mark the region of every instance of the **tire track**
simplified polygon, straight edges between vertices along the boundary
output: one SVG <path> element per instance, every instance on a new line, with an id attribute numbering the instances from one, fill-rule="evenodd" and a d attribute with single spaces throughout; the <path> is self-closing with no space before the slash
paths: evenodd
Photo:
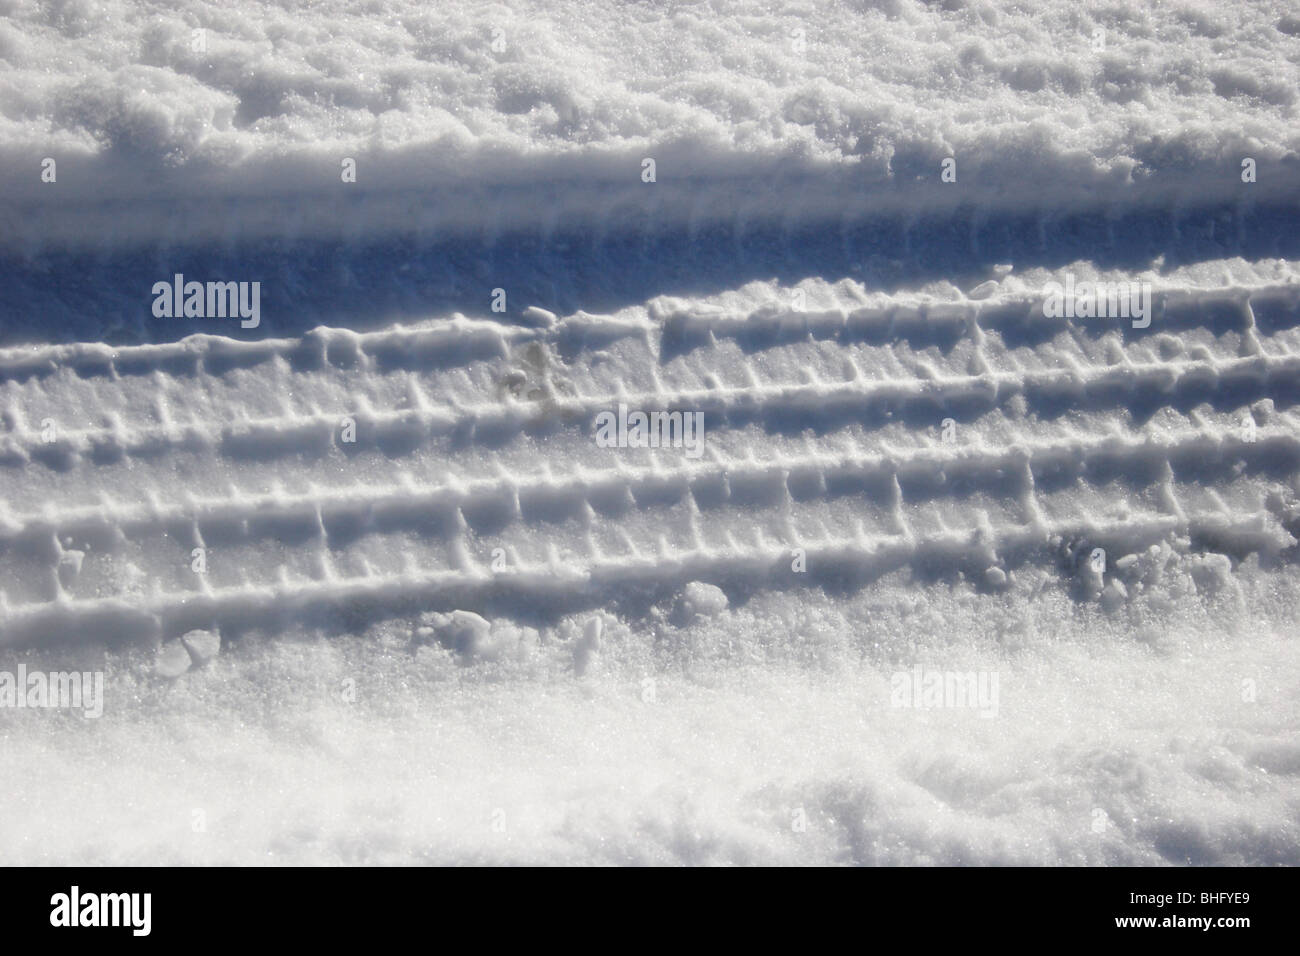
<path id="1" fill-rule="evenodd" d="M 1300 399 L 1300 286 L 1163 287 L 1164 336 L 1080 320 L 1037 320 L 1038 297 L 1018 291 L 947 303 L 912 296 L 800 313 L 773 299 L 735 311 L 665 300 L 615 315 L 556 316 L 533 308 L 519 326 L 466 317 L 378 331 L 319 328 L 298 337 L 244 342 L 209 335 L 127 348 L 91 343 L 0 350 L 0 459 L 29 505 L 0 501 L 0 559 L 23 599 L 0 603 L 0 642 L 15 645 L 89 635 L 156 636 L 187 625 L 274 628 L 298 614 L 393 614 L 518 601 L 540 610 L 589 607 L 620 594 L 658 592 L 701 579 L 739 588 L 863 587 L 891 571 L 995 581 L 1023 564 L 1050 564 L 1067 583 L 1079 573 L 1060 556 L 1085 544 L 1125 554 L 1160 542 L 1188 553 L 1293 562 L 1299 521 L 1300 427 L 1288 407 Z M 710 442 L 701 460 L 583 448 L 597 415 L 621 405 L 643 410 L 701 412 Z M 26 422 L 75 399 L 99 404 L 105 425 L 57 429 L 53 438 Z M 226 549 L 220 575 L 186 577 L 175 554 L 212 539 Z M 97 501 L 30 507 L 46 475 L 62 490 L 98 487 Z M 174 493 L 175 474 L 227 475 L 227 493 Z M 1133 498 L 1124 518 L 1100 517 L 1118 479 Z M 307 410 L 248 414 L 287 388 Z M 962 443 L 925 439 L 945 416 L 965 423 Z M 790 577 L 792 548 L 806 550 L 808 577 Z M 1147 422 L 1158 413 L 1180 413 L 1182 424 Z M 756 455 L 753 428 L 773 442 Z"/>
<path id="2" fill-rule="evenodd" d="M 986 521 L 972 528 L 918 536 L 903 528 L 901 534 L 884 539 L 865 534 L 744 546 L 734 540 L 673 551 L 640 549 L 628 556 L 612 558 L 595 553 L 582 563 L 554 552 L 547 563 L 518 566 L 497 574 L 472 562 L 454 570 L 346 577 L 328 575 L 319 580 L 213 588 L 205 584 L 193 591 L 159 593 L 133 600 L 115 597 L 0 607 L 0 644 L 11 646 L 79 640 L 89 633 L 111 640 L 139 640 L 175 634 L 196 627 L 276 629 L 279 621 L 319 610 L 385 617 L 405 612 L 491 605 L 505 595 L 557 612 L 597 607 L 625 589 L 676 587 L 695 580 L 725 585 L 745 582 L 747 587 L 844 586 L 846 577 L 859 587 L 901 567 L 943 564 L 954 572 L 1016 564 L 1059 550 L 1061 541 L 1082 541 L 1128 553 L 1179 536 L 1235 542 L 1244 553 L 1275 553 L 1296 543 L 1265 511 L 1244 514 L 1144 515 L 1121 522 L 1090 521 L 1058 522 L 1034 521 L 1015 528 L 993 529 Z M 809 572 L 794 572 L 791 560 L 794 548 L 802 549 Z"/>

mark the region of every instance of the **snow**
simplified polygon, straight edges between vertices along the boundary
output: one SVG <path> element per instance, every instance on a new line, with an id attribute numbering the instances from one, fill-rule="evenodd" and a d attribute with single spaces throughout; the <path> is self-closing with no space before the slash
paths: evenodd
<path id="1" fill-rule="evenodd" d="M 653 214 L 660 224 L 744 204 L 755 213 L 826 217 L 848 203 L 873 211 L 990 202 L 1019 205 L 1037 195 L 1055 205 L 1133 200 L 1134 189 L 1191 199 L 1239 196 L 1241 161 L 1252 157 L 1260 168 L 1255 196 L 1295 196 L 1300 54 L 1282 3 L 1237 3 L 1230 15 L 1211 2 L 1085 8 L 1072 4 L 790 2 L 781 4 L 567 2 L 439 5 L 382 2 L 359 14 L 349 3 L 190 3 L 170 11 L 122 0 L 49 5 L 5 0 L 9 23 L 0 28 L 0 188 L 42 214 L 8 216 L 4 243 L 25 250 L 38 244 L 267 235 L 354 238 L 401 231 L 471 231 L 492 228 L 604 219 L 624 204 L 645 204 L 641 159 L 655 158 L 659 172 Z M 958 190 L 937 191 L 932 183 L 944 158 L 958 157 Z M 57 185 L 39 180 L 40 162 L 58 161 Z M 340 164 L 356 160 L 357 180 L 344 189 Z"/>
<path id="2" fill-rule="evenodd" d="M 243 641 L 239 657 L 158 685 L 117 664 L 105 696 L 113 705 L 92 730 L 22 712 L 2 743 L 6 765 L 30 768 L 9 782 L 9 814 L 0 829 L 10 861 L 364 863 L 873 863 L 1026 864 L 1286 863 L 1294 860 L 1295 664 L 1291 636 L 1266 629 L 1266 619 L 1287 620 L 1296 597 L 1294 583 L 1274 579 L 1277 603 L 1240 618 L 1192 604 L 1141 643 L 1097 613 L 1074 622 L 1058 597 L 985 605 L 967 595 L 899 586 L 837 608 L 824 598 L 760 600 L 722 620 L 670 633 L 680 646 L 657 668 L 653 639 L 616 627 L 584 677 L 574 679 L 558 640 L 530 661 L 466 667 L 423 648 L 412 658 L 403 636 L 388 628 L 323 641 L 303 633 Z M 913 656 L 930 666 L 997 667 L 1002 692 L 995 720 L 960 711 L 891 709 L 889 676 Z M 1241 703 L 1241 680 L 1258 679 L 1258 703 Z M 205 811 L 206 831 L 192 831 L 192 811 Z M 803 833 L 791 829 L 799 808 L 809 820 Z M 1110 822 L 1101 834 L 1092 829 L 1099 808 Z M 491 827 L 497 810 L 504 814 L 504 832 Z M 576 619 L 567 642 L 582 640 Z"/>
<path id="3" fill-rule="evenodd" d="M 0 766 L 8 767 L 0 856 L 12 863 L 1291 864 L 1300 863 L 1300 659 L 1295 642 L 1300 528 L 1300 234 L 1300 21 L 1284 2 L 1112 4 L 975 0 L 418 3 L 0 2 L 0 672 L 104 672 L 103 713 L 0 707 Z M 198 282 L 260 282 L 260 321 L 153 315 L 150 288 L 179 274 Z M 620 408 L 703 415 L 701 451 L 594 440 L 598 418 Z M 1136 284 L 1150 294 L 1150 322 L 1052 313 L 1044 296 L 1079 283 Z"/>
<path id="4" fill-rule="evenodd" d="M 440 5 L 386 1 L 359 9 L 345 2 L 189 3 L 168 10 L 120 0 L 47 4 L 6 0 L 1 52 L 11 69 L 6 81 L 4 141 L 117 152 L 172 165 L 238 160 L 259 152 L 378 149 L 388 151 L 435 143 L 445 152 L 472 146 L 518 156 L 541 150 L 587 152 L 678 143 L 717 150 L 858 161 L 902 174 L 978 144 L 1006 155 L 1015 123 L 1049 156 L 1086 153 L 1099 163 L 1171 165 L 1212 157 L 1234 139 L 1254 139 L 1266 150 L 1295 150 L 1296 130 L 1286 128 L 1298 87 L 1295 19 L 1281 3 L 1252 0 L 1227 11 L 1210 1 L 1088 8 L 1073 4 L 782 1 L 758 7 L 738 1 L 616 3 L 588 0 Z"/>

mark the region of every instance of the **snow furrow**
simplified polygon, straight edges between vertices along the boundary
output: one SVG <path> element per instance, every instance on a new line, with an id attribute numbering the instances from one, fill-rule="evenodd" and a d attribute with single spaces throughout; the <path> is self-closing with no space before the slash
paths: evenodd
<path id="1" fill-rule="evenodd" d="M 1232 542 L 1243 553 L 1275 554 L 1297 543 L 1266 510 L 1252 513 L 1146 514 L 1119 521 L 1081 519 L 1069 522 L 1034 521 L 1018 527 L 994 529 L 985 522 L 970 528 L 920 536 L 906 530 L 895 536 L 875 537 L 862 533 L 818 538 L 793 536 L 789 541 L 742 546 L 731 540 L 685 549 L 661 549 L 618 557 L 559 555 L 542 564 L 518 565 L 500 573 L 468 560 L 462 568 L 292 581 L 284 574 L 276 584 L 255 584 L 159 593 L 133 598 L 68 599 L 0 607 L 0 643 L 14 645 L 77 640 L 82 635 L 121 640 L 155 638 L 202 626 L 279 628 L 293 614 L 359 606 L 380 617 L 407 611 L 490 605 L 495 600 L 531 601 L 553 608 L 580 609 L 606 602 L 623 587 L 645 588 L 701 581 L 787 589 L 852 579 L 861 585 L 892 571 L 912 565 L 943 565 L 953 574 L 970 573 L 1051 553 L 1067 540 L 1130 554 L 1162 541 L 1186 537 Z M 796 571 L 792 560 L 801 552 L 807 571 Z"/>
<path id="2" fill-rule="evenodd" d="M 1163 404 L 1175 405 L 1230 389 L 1257 398 L 1288 394 L 1300 378 L 1300 354 L 1257 354 L 1231 359 L 1197 359 L 1013 371 L 988 371 L 981 374 L 908 378 L 870 377 L 854 368 L 850 380 L 628 392 L 575 396 L 553 394 L 537 402 L 507 400 L 382 411 L 360 408 L 250 420 L 223 426 L 206 421 L 58 430 L 52 442 L 39 428 L 23 427 L 0 437 L 0 465 L 21 466 L 54 460 L 66 467 L 78 458 L 113 460 L 121 457 L 154 456 L 178 449 L 208 450 L 239 458 L 253 448 L 280 456 L 322 452 L 336 441 L 343 419 L 352 418 L 359 433 L 372 441 L 399 440 L 411 446 L 438 435 L 471 435 L 484 428 L 497 435 L 567 426 L 587 427 L 598 415 L 622 404 L 630 408 L 701 412 L 711 425 L 736 417 L 751 419 L 816 412 L 823 423 L 862 416 L 874 408 L 924 406 L 940 412 L 967 403 L 983 408 L 995 407 L 1018 395 L 1047 400 L 1069 399 L 1079 405 L 1122 408 L 1139 396 L 1159 395 Z"/>
<path id="3" fill-rule="evenodd" d="M 379 368 L 414 368 L 454 365 L 506 355 L 515 343 L 532 340 L 554 343 L 573 354 L 604 347 L 618 338 L 635 337 L 663 346 L 698 348 L 716 338 L 732 338 L 767 346 L 796 337 L 933 339 L 937 332 L 964 339 L 977 328 L 989 331 L 1031 323 L 1064 331 L 1068 328 L 1033 313 L 1042 306 L 1043 293 L 997 292 L 984 299 L 944 300 L 929 296 L 897 295 L 869 305 L 811 306 L 797 311 L 777 300 L 743 311 L 655 302 L 644 314 L 595 315 L 579 314 L 540 328 L 457 315 L 413 327 L 364 332 L 321 326 L 295 338 L 237 339 L 209 333 L 194 333 L 174 342 L 125 346 L 94 342 L 0 348 L 0 381 L 50 376 L 65 370 L 80 377 L 135 375 L 157 372 L 202 377 L 281 358 L 300 370 L 370 363 Z M 1224 305 L 1240 310 L 1242 329 L 1255 328 L 1253 308 L 1266 306 L 1283 321 L 1277 328 L 1300 326 L 1300 283 L 1233 284 L 1200 288 L 1155 279 L 1151 296 L 1160 314 L 1146 332 L 1159 333 L 1165 315 L 1188 314 L 1179 327 L 1206 320 L 1208 309 Z M 1069 322 L 1068 330 L 1096 336 L 1114 331 L 1110 323 Z"/>
<path id="4" fill-rule="evenodd" d="M 679 460 L 648 467 L 617 462 L 615 467 L 578 467 L 572 471 L 547 470 L 537 474 L 502 473 L 492 477 L 450 477 L 439 482 L 420 482 L 408 473 L 401 482 L 390 485 L 315 486 L 304 492 L 231 493 L 216 499 L 190 494 L 178 500 L 112 501 L 29 514 L 0 510 L 0 545 L 41 538 L 142 536 L 192 524 L 201 531 L 218 527 L 248 529 L 259 522 L 281 534 L 290 521 L 302 530 L 326 533 L 333 522 L 365 523 L 377 512 L 414 518 L 509 501 L 512 521 L 523 520 L 532 500 L 564 500 L 566 513 L 627 495 L 635 502 L 645 492 L 691 494 L 696 486 L 726 480 L 748 485 L 767 480 L 788 497 L 793 474 L 804 497 L 810 488 L 826 494 L 828 479 L 910 480 L 911 476 L 943 475 L 942 488 L 929 494 L 951 494 L 951 486 L 981 480 L 995 496 L 1018 497 L 1022 487 L 1005 479 L 1015 475 L 1085 478 L 1100 463 L 1117 474 L 1155 474 L 1185 462 L 1201 468 L 1218 461 L 1225 476 L 1252 464 L 1289 462 L 1293 471 L 1300 466 L 1300 426 L 1292 415 L 1280 415 L 1278 424 L 1219 431 L 1196 429 L 1046 440 L 1024 438 L 1001 446 L 941 444 L 930 447 L 843 451 L 810 447 L 803 453 L 730 458 L 713 451 L 706 461 Z"/>

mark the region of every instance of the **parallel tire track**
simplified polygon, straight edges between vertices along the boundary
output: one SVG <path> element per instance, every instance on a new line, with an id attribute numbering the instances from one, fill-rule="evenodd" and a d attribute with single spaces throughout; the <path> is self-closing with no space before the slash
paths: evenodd
<path id="1" fill-rule="evenodd" d="M 238 342 L 209 335 L 128 349 L 92 343 L 0 351 L 0 461 L 28 504 L 0 500 L 0 563 L 27 574 L 27 601 L 0 601 L 0 644 L 17 645 L 60 639 L 159 636 L 190 626 L 277 627 L 299 614 L 392 614 L 514 602 L 553 610 L 596 606 L 626 592 L 657 592 L 700 579 L 743 589 L 863 586 L 892 571 L 964 576 L 996 591 L 1024 563 L 1059 565 L 1063 548 L 1102 547 L 1122 556 L 1162 542 L 1187 551 L 1293 562 L 1300 525 L 1300 426 L 1287 407 L 1300 399 L 1300 290 L 1290 285 L 1161 290 L 1166 329 L 1196 334 L 1189 349 L 1125 329 L 1108 345 L 1108 328 L 1079 321 L 1040 322 L 1033 296 L 1017 293 L 942 303 L 911 298 L 802 313 L 775 302 L 733 312 L 669 302 L 624 315 L 557 317 L 529 309 L 521 326 L 464 318 L 369 333 L 321 328 L 299 337 Z M 577 462 L 547 457 L 547 448 L 583 448 L 596 416 L 618 407 L 704 413 L 711 441 L 700 459 L 610 451 Z M 202 402 L 174 392 L 149 422 L 109 409 L 103 427 L 59 428 L 53 440 L 26 422 L 61 396 L 138 396 L 187 381 L 202 387 Z M 208 535 L 232 545 L 231 560 L 259 559 L 239 583 L 163 573 L 177 545 L 201 544 Z M 168 488 L 181 460 L 223 466 L 228 493 L 178 493 Z M 251 388 L 250 408 L 288 386 L 309 411 L 254 417 L 237 404 L 241 388 Z M 1105 501 L 1117 477 L 1137 494 L 1126 518 L 1099 517 L 1086 502 Z M 91 495 L 31 506 L 49 471 Z M 72 542 L 94 541 L 95 580 L 87 588 L 71 587 L 86 556 Z M 931 432 L 945 415 L 965 422 L 961 441 L 937 441 Z M 130 586 L 112 576 L 129 540 L 136 564 Z M 380 407 L 363 386 L 380 381 L 405 407 Z M 374 461 L 406 458 L 396 479 L 375 480 Z M 1047 488 L 1081 488 L 1088 496 L 1066 510 Z M 385 537 L 406 529 L 440 543 L 410 548 Z M 476 449 L 450 470 L 445 440 Z M 1143 422 L 1157 411 L 1192 413 L 1178 424 Z M 266 489 L 266 472 L 241 468 L 275 462 L 283 480 Z M 483 563 L 492 545 L 511 555 L 506 569 Z M 338 434 L 345 418 L 355 426 L 357 443 L 345 450 Z M 806 551 L 807 574 L 792 573 L 790 554 Z M 756 454 L 751 428 L 774 437 Z M 580 439 L 560 446 L 536 439 L 559 434 Z M 1196 409 L 1208 402 L 1219 416 L 1207 421 Z M 312 391 L 326 384 L 328 411 Z"/>

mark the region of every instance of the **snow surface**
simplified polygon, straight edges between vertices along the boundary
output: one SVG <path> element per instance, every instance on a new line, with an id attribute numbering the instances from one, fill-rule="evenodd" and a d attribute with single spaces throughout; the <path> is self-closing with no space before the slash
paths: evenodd
<path id="1" fill-rule="evenodd" d="M 872 210 L 993 201 L 1017 205 L 1037 198 L 1130 201 L 1137 186 L 1198 200 L 1241 193 L 1231 187 L 1243 156 L 1265 169 L 1253 198 L 1296 193 L 1300 26 L 1290 5 L 1283 2 L 1123 4 L 941 2 L 640 3 L 562 2 L 503 4 L 336 3 L 185 3 L 170 9 L 132 2 L 4 2 L 0 38 L 1 187 L 17 201 L 5 224 L 5 243 L 136 241 L 161 235 L 228 239 L 259 234 L 351 237 L 423 228 L 439 231 L 610 218 L 619 203 L 644 204 L 639 162 L 651 156 L 663 172 L 653 211 L 656 222 L 712 215 L 741 201 L 766 216 L 795 207 L 804 220 L 857 202 Z M 932 172 L 946 156 L 960 157 L 960 190 L 934 191 Z M 62 165 L 57 191 L 30 174 L 41 158 L 55 156 Z M 358 160 L 358 180 L 345 195 L 338 187 L 342 158 Z M 204 52 L 194 50 L 194 30 L 203 30 Z"/>
<path id="2" fill-rule="evenodd" d="M 1291 5 L 1282 2 L 1113 4 L 794 0 L 760 5 L 736 1 L 615 3 L 586 0 L 438 5 L 404 2 L 181 3 L 166 8 L 120 0 L 5 1 L 0 51 L 6 62 L 2 140 L 8 145 L 124 154 L 156 165 L 232 164 L 252 155 L 436 147 L 445 165 L 478 148 L 516 158 L 541 152 L 579 155 L 671 145 L 806 159 L 857 160 L 880 174 L 927 175 L 943 155 L 1005 159 L 1034 145 L 1034 164 L 1071 155 L 1105 166 L 1196 164 L 1250 141 L 1268 157 L 1294 150 L 1299 22 Z M 205 50 L 192 47 L 195 28 L 207 30 Z"/>
<path id="3" fill-rule="evenodd" d="M 581 863 L 1300 864 L 1300 575 L 1300 233 L 1300 18 L 1290 4 L 925 2 L 180 3 L 0 2 L 0 669 L 104 671 L 104 714 L 0 708 L 0 860 L 9 863 Z M 153 316 L 150 287 L 173 277 L 263 283 L 261 323 Z M 705 414 L 705 453 L 598 446 L 595 419 L 619 405 Z M 1151 283 L 1153 322 L 1043 316 L 1042 289 L 1068 279 Z M 897 680 L 918 670 L 996 675 L 993 707 L 897 707 Z M 957 159 L 957 183 L 939 181 L 944 158 Z"/>

